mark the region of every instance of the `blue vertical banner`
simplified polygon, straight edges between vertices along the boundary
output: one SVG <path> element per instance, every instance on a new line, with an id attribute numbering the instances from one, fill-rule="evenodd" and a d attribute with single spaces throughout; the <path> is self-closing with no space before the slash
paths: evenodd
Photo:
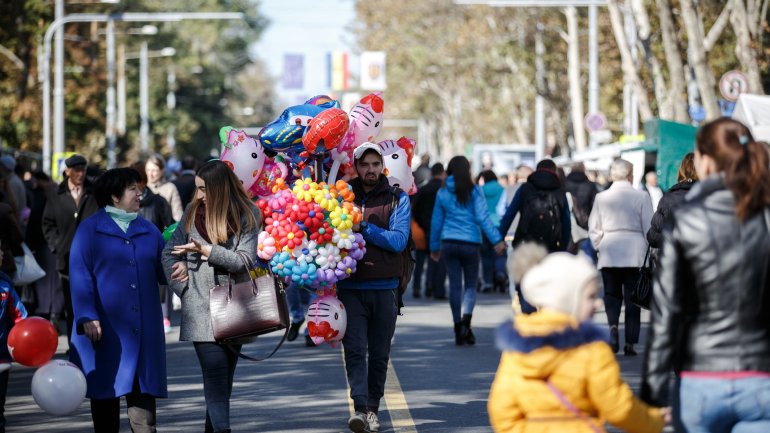
<path id="1" fill-rule="evenodd" d="M 285 53 L 284 57 L 282 79 L 282 85 L 284 89 L 294 89 L 298 90 L 304 87 L 304 54 L 297 54 Z"/>

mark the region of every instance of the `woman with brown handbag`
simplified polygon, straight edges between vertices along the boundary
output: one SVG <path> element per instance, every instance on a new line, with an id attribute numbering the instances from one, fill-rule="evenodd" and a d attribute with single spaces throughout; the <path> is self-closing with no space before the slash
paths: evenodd
<path id="1" fill-rule="evenodd" d="M 257 239 L 262 223 L 262 215 L 256 206 L 250 201 L 239 180 L 226 164 L 216 159 L 204 164 L 198 171 L 195 180 L 195 194 L 176 230 L 163 251 L 163 265 L 169 281 L 169 287 L 182 299 L 181 341 L 192 341 L 202 370 L 206 408 L 205 432 L 230 432 L 229 403 L 240 345 L 231 345 L 232 350 L 225 345 L 215 342 L 209 308 L 209 290 L 219 284 L 226 284 L 231 274 L 235 283 L 249 279 L 249 272 L 237 252 L 245 252 L 252 261 L 256 260 Z"/>

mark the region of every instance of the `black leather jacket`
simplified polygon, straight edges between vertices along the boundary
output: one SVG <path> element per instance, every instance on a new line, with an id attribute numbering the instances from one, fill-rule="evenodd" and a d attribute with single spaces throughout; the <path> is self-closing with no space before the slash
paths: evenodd
<path id="1" fill-rule="evenodd" d="M 714 175 L 694 186 L 687 196 L 687 202 L 675 210 L 669 224 L 664 227 L 664 240 L 659 272 L 654 284 L 651 329 L 642 384 L 642 399 L 654 405 L 667 406 L 670 371 L 694 371 L 719 372 L 752 371 L 770 372 L 770 285 L 767 277 L 770 260 L 770 234 L 766 214 L 770 209 L 755 214 L 740 223 L 736 216 L 734 195 L 726 188 L 721 175 Z"/>

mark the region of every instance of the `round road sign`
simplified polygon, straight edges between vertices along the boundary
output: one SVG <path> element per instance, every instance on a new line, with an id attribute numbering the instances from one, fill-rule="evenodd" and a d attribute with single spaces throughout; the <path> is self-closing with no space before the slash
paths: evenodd
<path id="1" fill-rule="evenodd" d="M 587 131 L 591 132 L 595 132 L 607 128 L 607 121 L 605 116 L 600 112 L 596 112 L 594 113 L 590 113 L 586 115 L 584 120 L 585 126 Z"/>
<path id="2" fill-rule="evenodd" d="M 738 97 L 741 93 L 747 93 L 749 89 L 748 80 L 744 74 L 737 70 L 733 70 L 724 74 L 719 81 L 719 86 L 721 94 L 726 100 L 734 102 L 737 101 Z"/>

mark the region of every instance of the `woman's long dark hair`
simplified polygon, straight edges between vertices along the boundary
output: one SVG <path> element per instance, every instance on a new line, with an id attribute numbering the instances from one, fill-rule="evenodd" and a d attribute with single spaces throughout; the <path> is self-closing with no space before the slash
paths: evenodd
<path id="1" fill-rule="evenodd" d="M 470 170 L 470 164 L 467 158 L 463 156 L 455 156 L 450 161 L 447 168 L 446 175 L 454 177 L 455 190 L 455 194 L 459 203 L 464 206 L 468 201 L 472 194 L 474 186 Z"/>
<path id="2" fill-rule="evenodd" d="M 703 155 L 707 155 L 713 159 L 718 170 L 724 172 L 726 185 L 734 194 L 736 201 L 736 212 L 738 219 L 742 221 L 770 205 L 770 158 L 767 145 L 755 141 L 748 128 L 741 123 L 730 118 L 723 117 L 705 124 L 698 133 L 696 139 L 696 150 Z"/>

